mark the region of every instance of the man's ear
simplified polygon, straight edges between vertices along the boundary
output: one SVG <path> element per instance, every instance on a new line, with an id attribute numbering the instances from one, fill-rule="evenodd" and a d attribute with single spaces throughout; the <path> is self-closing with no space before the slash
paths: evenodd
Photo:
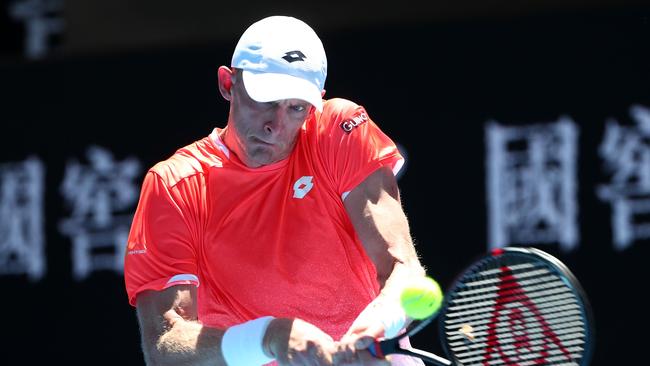
<path id="1" fill-rule="evenodd" d="M 233 83 L 232 79 L 233 75 L 233 70 L 225 66 L 220 66 L 218 70 L 218 86 L 220 93 L 226 101 L 231 101 L 232 97 L 231 91 Z"/>
<path id="2" fill-rule="evenodd" d="M 321 97 L 323 98 L 325 95 L 326 91 L 324 88 L 321 92 Z"/>

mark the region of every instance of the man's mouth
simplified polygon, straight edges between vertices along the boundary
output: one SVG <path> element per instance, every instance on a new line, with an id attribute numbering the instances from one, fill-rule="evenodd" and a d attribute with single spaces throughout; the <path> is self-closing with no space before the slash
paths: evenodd
<path id="1" fill-rule="evenodd" d="M 273 145 L 273 144 L 257 137 L 253 136 L 249 139 L 255 143 L 266 145 Z"/>

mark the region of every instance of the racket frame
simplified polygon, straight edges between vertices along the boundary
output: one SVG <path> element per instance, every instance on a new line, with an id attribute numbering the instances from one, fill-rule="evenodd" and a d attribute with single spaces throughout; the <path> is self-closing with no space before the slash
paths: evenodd
<path id="1" fill-rule="evenodd" d="M 539 261 L 545 262 L 551 268 L 560 274 L 560 278 L 573 291 L 578 302 L 582 310 L 583 322 L 586 325 L 584 350 L 580 361 L 580 365 L 589 365 L 593 351 L 595 339 L 593 316 L 590 303 L 582 286 L 575 276 L 563 262 L 546 252 L 532 247 L 506 247 L 494 249 L 489 253 L 474 261 L 470 266 L 457 276 L 449 290 L 444 297 L 442 310 L 436 315 L 438 323 L 439 338 L 445 353 L 455 365 L 463 365 L 460 361 L 450 349 L 446 341 L 447 337 L 445 327 L 445 316 L 451 300 L 456 297 L 454 295 L 463 284 L 466 277 L 471 273 L 477 272 L 477 268 L 481 267 L 487 262 L 493 261 L 495 257 L 513 254 Z"/>

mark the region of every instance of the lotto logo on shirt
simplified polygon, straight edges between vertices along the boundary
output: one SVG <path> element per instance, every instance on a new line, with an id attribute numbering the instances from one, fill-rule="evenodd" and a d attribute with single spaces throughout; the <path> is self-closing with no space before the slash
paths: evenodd
<path id="1" fill-rule="evenodd" d="M 349 133 L 356 127 L 368 121 L 368 117 L 366 113 L 362 112 L 357 115 L 349 119 L 344 120 L 340 125 L 343 130 L 347 133 Z"/>

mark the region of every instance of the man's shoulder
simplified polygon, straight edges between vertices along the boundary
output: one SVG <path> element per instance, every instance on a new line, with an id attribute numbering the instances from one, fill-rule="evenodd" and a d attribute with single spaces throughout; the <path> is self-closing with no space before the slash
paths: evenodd
<path id="1" fill-rule="evenodd" d="M 339 98 L 324 101 L 323 111 L 317 118 L 317 129 L 322 134 L 330 136 L 332 131 L 340 129 L 347 134 L 351 131 L 351 128 L 369 120 L 368 115 L 363 106 L 347 99 Z"/>
<path id="2" fill-rule="evenodd" d="M 202 139 L 179 149 L 171 156 L 167 159 L 159 162 L 152 167 L 150 171 L 158 175 L 165 183 L 169 187 L 173 187 L 181 181 L 188 178 L 198 176 L 203 176 L 211 166 L 220 164 L 221 160 L 216 153 L 209 136 Z"/>
<path id="3" fill-rule="evenodd" d="M 322 116 L 336 117 L 339 116 L 345 116 L 349 114 L 355 113 L 358 109 L 362 107 L 356 103 L 350 100 L 342 98 L 333 98 L 324 101 L 323 105 L 323 109 Z"/>

